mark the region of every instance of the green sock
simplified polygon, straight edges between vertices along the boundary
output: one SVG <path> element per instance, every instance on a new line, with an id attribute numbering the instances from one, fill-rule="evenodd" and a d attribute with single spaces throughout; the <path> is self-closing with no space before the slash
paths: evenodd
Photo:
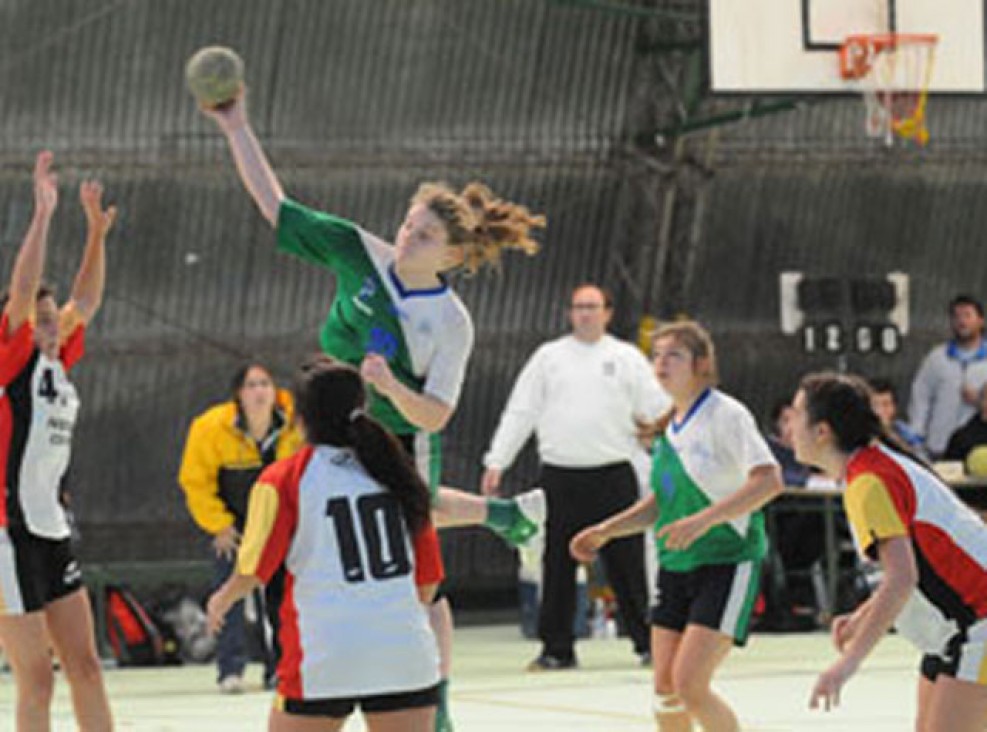
<path id="1" fill-rule="evenodd" d="M 486 500 L 487 506 L 487 516 L 484 522 L 484 525 L 501 534 L 507 532 L 513 526 L 517 519 L 518 510 L 514 501 L 509 499 L 489 498 Z"/>
<path id="2" fill-rule="evenodd" d="M 448 694 L 449 678 L 442 678 L 439 683 L 439 700 L 435 720 L 435 732 L 453 732 L 453 727 L 449 713 L 448 700 Z"/>

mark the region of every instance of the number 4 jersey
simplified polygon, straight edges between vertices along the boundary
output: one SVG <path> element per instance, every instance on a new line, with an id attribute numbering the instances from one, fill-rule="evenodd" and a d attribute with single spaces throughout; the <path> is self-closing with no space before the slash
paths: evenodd
<path id="1" fill-rule="evenodd" d="M 438 651 L 416 586 L 440 583 L 443 572 L 437 536 L 431 525 L 412 539 L 397 499 L 367 474 L 350 450 L 322 445 L 305 447 L 294 456 L 267 467 L 252 490 L 244 536 L 238 559 L 238 573 L 255 576 L 266 583 L 283 561 L 286 571 L 284 594 L 279 612 L 282 655 L 278 670 L 280 696 L 308 700 L 416 691 L 438 683 Z"/>
<path id="2" fill-rule="evenodd" d="M 84 326 L 78 326 L 62 344 L 57 360 L 48 358 L 35 346 L 33 325 L 26 321 L 12 334 L 5 313 L 0 320 L 0 489 L 4 497 L 0 505 L 0 528 L 25 529 L 35 536 L 56 540 L 69 538 L 70 530 L 65 513 L 58 499 L 59 486 L 70 459 L 72 436 L 79 406 L 77 392 L 65 374 L 83 356 Z"/>

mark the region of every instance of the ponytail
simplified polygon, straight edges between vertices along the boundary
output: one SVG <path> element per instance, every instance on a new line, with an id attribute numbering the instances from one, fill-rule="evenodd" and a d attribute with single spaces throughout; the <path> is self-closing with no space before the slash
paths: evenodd
<path id="1" fill-rule="evenodd" d="M 893 451 L 901 454 L 931 471 L 931 467 L 928 462 L 883 425 L 871 405 L 872 390 L 864 379 L 856 375 L 831 372 L 819 372 L 807 375 L 801 380 L 799 388 L 805 396 L 807 413 L 810 425 L 826 421 L 836 439 L 837 447 L 844 453 L 851 453 L 876 441 Z"/>
<path id="2" fill-rule="evenodd" d="M 410 532 L 416 534 L 428 525 L 430 517 L 430 496 L 428 488 L 401 444 L 382 425 L 363 411 L 366 397 L 362 379 L 355 368 L 320 353 L 308 359 L 299 370 L 294 387 L 297 413 L 301 419 L 309 442 L 316 445 L 323 444 L 353 449 L 359 462 L 368 475 L 385 488 L 398 500 Z"/>
<path id="3" fill-rule="evenodd" d="M 399 502 L 406 522 L 412 535 L 416 535 L 427 526 L 430 520 L 430 493 L 413 462 L 398 440 L 377 421 L 364 413 L 361 408 L 352 412 L 349 429 L 350 443 L 361 465 L 374 480 L 387 488 Z"/>

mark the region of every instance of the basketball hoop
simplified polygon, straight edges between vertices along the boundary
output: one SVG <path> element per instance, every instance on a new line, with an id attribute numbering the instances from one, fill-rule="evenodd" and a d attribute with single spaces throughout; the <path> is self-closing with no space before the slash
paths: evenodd
<path id="1" fill-rule="evenodd" d="M 925 117 L 927 98 L 938 40 L 938 36 L 931 34 L 850 35 L 840 48 L 840 74 L 844 80 L 860 82 L 866 106 L 866 131 L 869 136 L 883 139 L 889 147 L 896 136 L 925 146 L 929 138 Z"/>

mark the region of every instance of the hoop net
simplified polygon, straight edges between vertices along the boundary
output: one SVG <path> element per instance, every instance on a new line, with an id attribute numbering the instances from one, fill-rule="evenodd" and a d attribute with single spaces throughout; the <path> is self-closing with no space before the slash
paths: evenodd
<path id="1" fill-rule="evenodd" d="M 888 146 L 892 145 L 895 136 L 924 145 L 929 141 L 926 117 L 927 96 L 933 68 L 938 36 L 930 34 L 849 35 L 840 50 L 840 72 L 843 79 L 860 81 L 866 108 L 866 131 L 869 136 L 883 139 Z"/>

